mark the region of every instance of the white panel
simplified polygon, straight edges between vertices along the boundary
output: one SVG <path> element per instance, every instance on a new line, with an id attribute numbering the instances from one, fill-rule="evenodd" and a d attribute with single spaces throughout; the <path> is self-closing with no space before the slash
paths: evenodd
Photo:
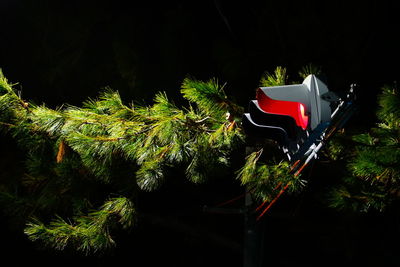
<path id="1" fill-rule="evenodd" d="M 302 84 L 308 87 L 309 94 L 308 96 L 310 100 L 310 114 L 311 112 L 310 121 L 310 126 L 311 130 L 312 130 L 316 128 L 320 121 L 319 103 L 318 98 L 318 91 L 316 87 L 315 79 L 315 75 L 310 75 L 306 77 Z"/>
<path id="2" fill-rule="evenodd" d="M 316 77 L 315 78 L 318 91 L 320 106 L 320 110 L 321 122 L 326 122 L 330 121 L 331 117 L 331 110 L 330 103 L 327 101 L 321 98 L 322 95 L 329 92 L 329 91 L 326 85 L 320 80 Z"/>
<path id="3" fill-rule="evenodd" d="M 310 106 L 308 87 L 302 84 L 298 84 L 296 85 L 275 86 L 271 87 L 262 87 L 260 88 L 264 93 L 265 94 L 272 99 L 277 100 L 279 100 L 297 102 L 303 103 L 306 107 L 307 110 L 309 110 Z"/>
<path id="4" fill-rule="evenodd" d="M 313 131 L 321 122 L 325 122 L 330 121 L 331 117 L 331 112 L 330 103 L 322 99 L 321 96 L 329 91 L 326 85 L 314 75 L 310 75 L 305 78 L 302 84 L 280 86 L 266 87 L 262 87 L 260 88 L 266 95 L 272 99 L 276 100 L 289 101 L 299 102 L 304 104 L 308 113 L 310 116 L 310 127 Z"/>

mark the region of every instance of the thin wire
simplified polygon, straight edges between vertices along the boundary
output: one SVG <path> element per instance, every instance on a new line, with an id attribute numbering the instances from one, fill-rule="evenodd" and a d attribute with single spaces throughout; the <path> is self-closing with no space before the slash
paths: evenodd
<path id="1" fill-rule="evenodd" d="M 257 222 L 273 205 L 281 196 L 288 188 L 290 186 L 291 182 L 288 182 L 285 186 L 278 194 L 269 204 L 263 211 L 256 219 Z M 299 170 L 298 169 L 294 175 L 294 177 L 297 177 L 304 169 L 308 164 L 306 163 L 301 166 Z M 269 201 L 264 201 L 256 210 L 257 211 L 262 208 L 260 207 L 263 206 Z M 311 172 L 310 171 L 308 178 L 307 178 L 308 180 L 311 176 Z M 298 164 L 297 160 L 296 162 L 296 166 Z M 314 165 L 314 160 L 313 163 L 312 168 Z"/>
<path id="2" fill-rule="evenodd" d="M 231 199 L 216 205 L 216 207 L 219 207 L 224 206 L 228 204 L 232 203 L 246 196 L 246 194 L 253 192 L 255 189 L 255 187 L 253 187 L 251 188 L 244 193 L 239 195 L 240 196 L 235 197 Z"/>
<path id="3" fill-rule="evenodd" d="M 264 210 L 256 219 L 257 222 L 272 206 L 279 198 L 282 194 L 286 191 L 290 184 L 290 182 L 286 184 L 286 185 L 278 194 L 270 203 Z"/>

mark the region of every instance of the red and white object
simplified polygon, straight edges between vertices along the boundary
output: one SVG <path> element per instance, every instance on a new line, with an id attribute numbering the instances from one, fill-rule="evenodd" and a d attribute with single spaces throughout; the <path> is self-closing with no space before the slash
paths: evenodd
<path id="1" fill-rule="evenodd" d="M 331 113 L 330 102 L 324 100 L 321 96 L 329 92 L 329 91 L 326 85 L 314 75 L 308 75 L 302 84 L 267 87 L 261 87 L 257 89 L 256 99 L 260 108 L 267 113 L 279 115 L 286 115 L 292 117 L 295 121 L 297 126 L 301 127 L 304 130 L 313 130 L 322 122 L 329 122 L 331 119 Z"/>

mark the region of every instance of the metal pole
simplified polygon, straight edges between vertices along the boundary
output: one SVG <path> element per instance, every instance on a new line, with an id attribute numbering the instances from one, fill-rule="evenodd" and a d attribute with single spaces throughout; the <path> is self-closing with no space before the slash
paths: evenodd
<path id="1" fill-rule="evenodd" d="M 256 221 L 256 215 L 254 212 L 253 202 L 252 200 L 251 193 L 247 192 L 245 199 L 244 224 L 244 258 L 243 267 L 261 267 L 263 254 L 262 250 L 263 250 L 262 242 L 264 237 L 262 231 L 263 224 Z"/>

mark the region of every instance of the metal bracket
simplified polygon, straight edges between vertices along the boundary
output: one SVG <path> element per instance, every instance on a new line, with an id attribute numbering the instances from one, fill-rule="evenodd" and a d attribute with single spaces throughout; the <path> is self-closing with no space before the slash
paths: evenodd
<path id="1" fill-rule="evenodd" d="M 326 101 L 331 102 L 336 102 L 340 101 L 340 100 L 339 96 L 335 93 L 331 91 L 329 91 L 321 95 L 321 98 Z"/>

